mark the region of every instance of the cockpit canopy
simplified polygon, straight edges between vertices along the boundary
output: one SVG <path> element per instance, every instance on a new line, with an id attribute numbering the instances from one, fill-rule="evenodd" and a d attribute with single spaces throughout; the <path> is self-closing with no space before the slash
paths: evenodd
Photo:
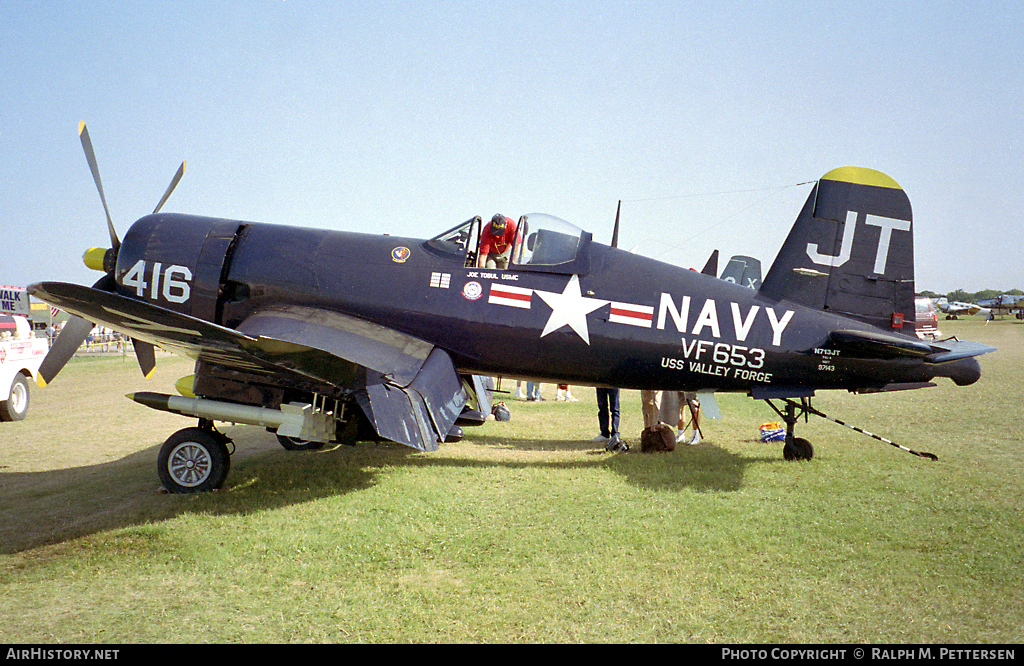
<path id="1" fill-rule="evenodd" d="M 593 235 L 558 217 L 541 213 L 535 213 L 520 217 L 517 227 L 517 236 L 508 270 L 519 270 L 573 274 L 585 274 L 589 266 L 589 246 Z M 427 241 L 429 247 L 442 253 L 464 257 L 464 266 L 469 267 L 476 266 L 476 260 L 479 255 L 480 235 L 485 223 L 477 216 Z"/>

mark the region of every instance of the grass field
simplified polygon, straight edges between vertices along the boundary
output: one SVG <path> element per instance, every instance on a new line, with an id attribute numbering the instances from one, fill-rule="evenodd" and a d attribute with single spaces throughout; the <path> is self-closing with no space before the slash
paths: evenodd
<path id="1" fill-rule="evenodd" d="M 609 453 L 588 441 L 597 431 L 593 390 L 574 387 L 578 403 L 508 401 L 513 421 L 468 429 L 465 440 L 425 455 L 389 443 L 342 446 L 317 452 L 286 452 L 270 434 L 253 427 L 224 427 L 237 446 L 225 491 L 195 496 L 160 495 L 154 460 L 163 439 L 192 420 L 146 409 L 123 397 L 136 389 L 172 392 L 175 379 L 192 371 L 186 360 L 160 356 L 156 379 L 143 380 L 131 356 L 77 359 L 46 389 L 34 388 L 28 420 L 0 425 L 0 637 L 8 643 L 423 642 L 1019 643 L 1024 637 L 1024 519 L 1021 474 L 1024 450 L 1019 422 L 1024 395 L 1024 323 L 940 322 L 944 333 L 996 345 L 1000 351 L 982 358 L 983 378 L 974 386 L 959 389 L 944 379 L 938 388 L 885 395 L 820 394 L 816 408 L 912 448 L 937 454 L 933 463 L 819 418 L 798 425 L 798 433 L 815 444 L 814 461 L 785 462 L 779 444 L 758 443 L 758 425 L 778 419 L 768 407 L 741 396 L 719 396 L 723 419 L 705 422 L 709 443 L 665 454 Z M 636 445 L 641 423 L 638 394 L 624 391 L 622 431 Z"/>

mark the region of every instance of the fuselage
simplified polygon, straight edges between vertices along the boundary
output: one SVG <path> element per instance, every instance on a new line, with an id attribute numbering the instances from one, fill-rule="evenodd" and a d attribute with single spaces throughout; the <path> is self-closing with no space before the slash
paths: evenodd
<path id="1" fill-rule="evenodd" d="M 166 214 L 141 218 L 126 235 L 118 255 L 116 279 L 120 294 L 233 328 L 264 307 L 286 304 L 319 308 L 358 317 L 413 335 L 446 350 L 460 372 L 635 389 L 749 391 L 752 387 L 873 389 L 896 383 L 925 382 L 944 370 L 916 359 L 867 359 L 848 356 L 829 343 L 834 330 L 872 330 L 866 323 L 786 302 L 770 300 L 755 290 L 592 242 L 588 233 L 581 236 L 575 254 L 566 262 L 542 265 L 514 262 L 507 270 L 469 267 L 465 250 L 436 241 Z M 912 313 L 908 313 L 907 331 L 913 331 Z"/>

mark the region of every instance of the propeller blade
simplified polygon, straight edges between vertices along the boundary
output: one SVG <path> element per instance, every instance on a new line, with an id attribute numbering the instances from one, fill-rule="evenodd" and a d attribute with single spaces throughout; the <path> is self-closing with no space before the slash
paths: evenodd
<path id="1" fill-rule="evenodd" d="M 112 248 L 117 251 L 120 245 L 108 208 L 103 189 L 98 167 L 90 137 L 84 121 L 80 121 L 79 128 L 80 139 L 96 185 L 105 211 Z"/>
<path id="2" fill-rule="evenodd" d="M 50 348 L 37 373 L 37 384 L 43 387 L 51 382 L 72 357 L 94 328 L 94 324 L 76 315 L 72 315 Z M 93 288 L 111 292 L 115 291 L 116 283 L 112 274 L 107 273 L 94 284 Z"/>
<path id="3" fill-rule="evenodd" d="M 155 347 L 150 343 L 133 339 L 133 344 L 136 356 L 143 374 L 147 379 L 151 377 L 155 368 L 156 363 L 155 358 Z"/>
<path id="4" fill-rule="evenodd" d="M 183 161 L 162 198 L 152 213 L 157 213 L 164 205 L 182 177 L 187 163 Z"/>
<path id="5" fill-rule="evenodd" d="M 73 356 L 90 333 L 94 327 L 93 323 L 77 316 L 72 316 L 67 322 L 41 364 L 37 373 L 37 384 L 42 387 L 50 383 Z"/>

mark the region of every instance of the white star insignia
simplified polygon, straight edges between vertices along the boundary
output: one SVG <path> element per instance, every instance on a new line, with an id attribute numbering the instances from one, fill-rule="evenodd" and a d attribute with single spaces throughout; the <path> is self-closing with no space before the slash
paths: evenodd
<path id="1" fill-rule="evenodd" d="M 557 293 L 538 290 L 534 290 L 553 310 L 540 336 L 543 337 L 567 325 L 574 331 L 589 345 L 589 334 L 586 317 L 590 313 L 608 303 L 609 301 L 582 296 L 578 276 L 573 274 L 562 293 Z"/>

